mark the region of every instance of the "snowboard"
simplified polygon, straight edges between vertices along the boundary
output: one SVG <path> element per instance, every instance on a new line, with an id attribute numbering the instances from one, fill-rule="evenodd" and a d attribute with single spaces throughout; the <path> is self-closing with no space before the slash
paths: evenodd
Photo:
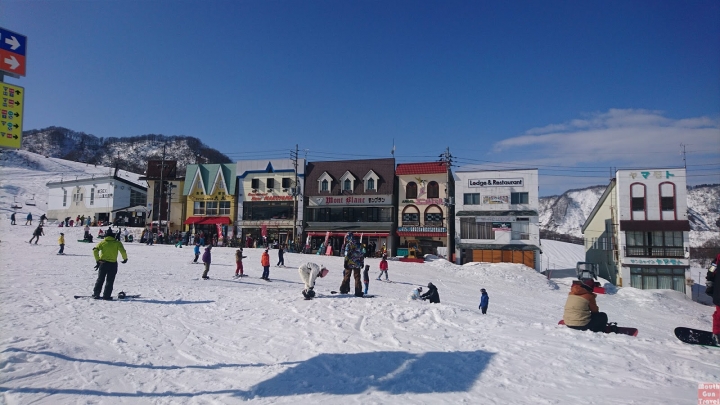
<path id="1" fill-rule="evenodd" d="M 694 329 L 683 327 L 677 327 L 674 331 L 676 337 L 681 341 L 688 344 L 707 346 L 716 347 L 720 347 L 720 346 L 715 346 L 712 341 L 712 332 L 708 331 Z"/>
<path id="2" fill-rule="evenodd" d="M 125 295 L 125 298 L 119 298 L 121 297 L 115 298 L 111 299 L 113 300 L 118 299 L 139 298 L 140 298 L 141 295 L 139 294 L 135 294 L 137 295 Z M 74 297 L 75 299 L 86 298 L 92 299 L 94 297 L 91 295 L 75 295 Z M 104 299 L 100 299 L 98 300 L 102 300 Z"/>
<path id="3" fill-rule="evenodd" d="M 638 329 L 634 328 L 624 327 L 617 327 L 616 331 L 611 330 L 612 326 L 608 325 L 606 327 L 605 333 L 612 333 L 623 334 L 636 337 L 639 333 Z M 565 325 L 564 320 L 560 320 L 557 325 Z"/>
<path id="4" fill-rule="evenodd" d="M 374 298 L 375 296 L 376 295 L 371 295 L 367 294 L 369 295 L 364 295 L 361 297 L 357 297 L 360 298 Z M 329 293 L 334 294 L 339 294 L 339 292 L 337 291 L 332 291 Z M 348 294 L 341 294 L 344 295 L 350 295 L 350 293 L 346 293 Z M 354 296 L 354 292 L 352 295 Z"/>

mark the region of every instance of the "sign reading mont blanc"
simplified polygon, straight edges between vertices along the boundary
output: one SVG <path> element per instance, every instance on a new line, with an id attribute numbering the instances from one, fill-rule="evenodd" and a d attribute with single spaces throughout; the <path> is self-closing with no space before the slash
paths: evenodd
<path id="1" fill-rule="evenodd" d="M 314 196 L 309 199 L 309 205 L 312 206 L 371 206 L 376 205 L 374 206 L 392 205 L 392 195 L 365 195 L 361 196 L 345 195 L 338 195 L 336 196 Z"/>
<path id="2" fill-rule="evenodd" d="M 468 179 L 468 187 L 474 188 L 489 187 L 521 187 L 525 184 L 522 178 L 491 178 L 487 179 Z"/>
<path id="3" fill-rule="evenodd" d="M 21 146 L 23 117 L 24 93 L 24 88 L 4 83 L 0 83 L 0 147 L 14 148 L 18 150 Z"/>
<path id="4" fill-rule="evenodd" d="M 0 27 L 0 71 L 6 72 L 10 75 L 18 77 L 26 75 L 26 53 L 27 37 Z"/>

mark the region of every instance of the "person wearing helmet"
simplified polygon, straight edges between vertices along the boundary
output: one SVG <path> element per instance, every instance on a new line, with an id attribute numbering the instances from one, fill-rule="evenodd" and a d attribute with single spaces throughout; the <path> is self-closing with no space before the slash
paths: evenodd
<path id="1" fill-rule="evenodd" d="M 302 292 L 303 296 L 307 299 L 311 299 L 315 296 L 314 285 L 317 277 L 324 277 L 328 274 L 329 270 L 323 266 L 310 262 L 308 262 L 300 266 L 298 270 L 301 279 L 305 287 Z"/>
<path id="2" fill-rule="evenodd" d="M 428 287 L 428 291 L 420 296 L 420 299 L 424 300 L 428 300 L 432 303 L 440 303 L 439 294 L 437 288 L 434 284 L 430 283 L 429 283 L 427 287 Z"/>
<path id="3" fill-rule="evenodd" d="M 565 305 L 563 320 L 567 327 L 578 330 L 590 330 L 594 332 L 605 332 L 606 326 L 608 322 L 608 318 L 605 313 L 599 312 L 599 308 L 596 302 L 596 295 L 593 291 L 594 279 L 586 279 L 580 284 L 574 284 L 572 286 Z"/>
<path id="4" fill-rule="evenodd" d="M 348 294 L 350 290 L 350 277 L 352 273 L 355 281 L 355 291 L 354 295 L 360 297 L 364 296 L 360 273 L 364 265 L 364 256 L 361 249 L 352 232 L 348 232 L 345 245 L 344 274 L 340 289 L 340 294 Z"/>

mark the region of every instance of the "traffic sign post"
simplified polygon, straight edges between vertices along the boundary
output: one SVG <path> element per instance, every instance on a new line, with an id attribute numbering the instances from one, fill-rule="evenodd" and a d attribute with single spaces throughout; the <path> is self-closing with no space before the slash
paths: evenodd
<path id="1" fill-rule="evenodd" d="M 22 126 L 24 98 L 24 88 L 0 82 L 0 147 L 18 149 L 21 147 L 22 133 Z"/>
<path id="2" fill-rule="evenodd" d="M 26 67 L 27 37 L 0 27 L 0 70 L 11 76 L 18 77 L 26 75 Z"/>

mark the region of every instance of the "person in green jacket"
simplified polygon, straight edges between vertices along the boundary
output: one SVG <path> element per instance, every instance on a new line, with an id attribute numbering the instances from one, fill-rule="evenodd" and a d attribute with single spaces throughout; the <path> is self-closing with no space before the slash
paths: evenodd
<path id="1" fill-rule="evenodd" d="M 122 243 L 114 237 L 112 230 L 108 230 L 105 234 L 104 239 L 92 250 L 97 264 L 95 268 L 98 270 L 98 277 L 94 287 L 93 298 L 97 299 L 112 300 L 112 294 L 113 286 L 118 267 L 117 261 L 118 251 L 122 256 L 123 260 L 122 263 L 127 263 L 127 255 L 124 247 Z M 105 288 L 101 297 L 100 293 L 104 282 Z"/>

